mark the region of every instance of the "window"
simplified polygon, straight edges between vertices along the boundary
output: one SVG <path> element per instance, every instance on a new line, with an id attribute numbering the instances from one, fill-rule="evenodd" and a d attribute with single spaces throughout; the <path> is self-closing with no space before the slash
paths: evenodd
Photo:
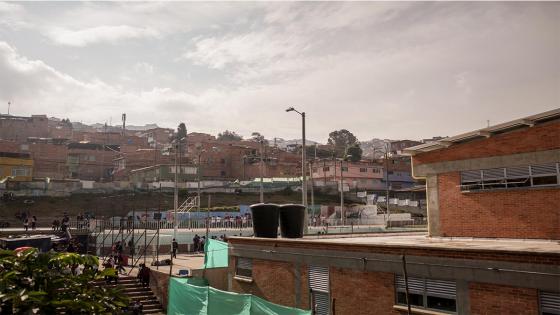
<path id="1" fill-rule="evenodd" d="M 408 277 L 409 301 L 411 306 L 454 313 L 457 311 L 456 300 L 456 285 L 454 281 L 435 280 L 422 278 Z M 406 305 L 406 291 L 405 280 L 403 276 L 397 275 L 395 281 L 397 304 Z"/>
<path id="2" fill-rule="evenodd" d="M 12 176 L 30 176 L 31 174 L 31 170 L 28 168 L 13 168 L 12 171 Z"/>
<path id="3" fill-rule="evenodd" d="M 323 167 L 323 171 L 325 172 L 330 171 L 330 167 Z"/>
<path id="4" fill-rule="evenodd" d="M 315 166 L 312 170 L 313 173 L 317 173 L 318 170 Z"/>
<path id="5" fill-rule="evenodd" d="M 367 168 L 360 168 L 359 171 L 364 173 L 367 172 Z"/>
<path id="6" fill-rule="evenodd" d="M 532 186 L 543 186 L 554 185 L 558 184 L 558 166 L 555 162 L 554 164 L 548 164 L 535 166 L 531 166 L 530 168 L 532 180 Z"/>
<path id="7" fill-rule="evenodd" d="M 558 185 L 560 174 L 558 162 L 549 164 L 526 166 L 519 166 L 504 168 L 500 168 L 481 170 L 473 170 L 461 172 L 461 191 L 471 191 L 493 189 L 548 186 Z"/>
<path id="8" fill-rule="evenodd" d="M 341 167 L 342 171 L 344 172 L 348 172 L 348 167 Z"/>
<path id="9" fill-rule="evenodd" d="M 374 173 L 380 173 L 380 169 L 376 168 L 373 168 L 372 171 Z"/>
<path id="10" fill-rule="evenodd" d="M 560 293 L 548 292 L 540 291 L 539 293 L 540 315 L 560 315 Z"/>
<path id="11" fill-rule="evenodd" d="M 241 257 L 237 257 L 236 272 L 236 276 L 247 278 L 251 278 L 252 276 L 252 260 L 249 258 Z"/>
<path id="12" fill-rule="evenodd" d="M 226 172 L 222 170 L 220 173 L 220 176 L 226 176 Z"/>
<path id="13" fill-rule="evenodd" d="M 329 268 L 327 267 L 310 265 L 308 270 L 308 274 L 309 288 L 311 292 L 310 298 L 313 311 L 313 314 L 322 315 L 326 315 L 330 314 L 330 297 L 329 274 Z"/>

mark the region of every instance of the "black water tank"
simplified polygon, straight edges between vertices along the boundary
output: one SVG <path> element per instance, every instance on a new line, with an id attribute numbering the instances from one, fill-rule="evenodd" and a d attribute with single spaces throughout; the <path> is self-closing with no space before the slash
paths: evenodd
<path id="1" fill-rule="evenodd" d="M 291 238 L 302 238 L 304 233 L 305 215 L 306 207 L 300 204 L 286 204 L 280 206 L 280 228 L 282 237 Z"/>
<path id="2" fill-rule="evenodd" d="M 249 206 L 252 213 L 253 227 L 255 237 L 272 238 L 277 238 L 278 233 L 279 209 L 278 205 L 274 204 L 260 203 Z"/>

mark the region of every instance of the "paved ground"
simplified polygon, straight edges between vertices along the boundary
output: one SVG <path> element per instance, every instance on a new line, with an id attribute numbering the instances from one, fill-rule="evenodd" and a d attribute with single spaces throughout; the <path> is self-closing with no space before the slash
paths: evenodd
<path id="1" fill-rule="evenodd" d="M 465 249 L 518 252 L 541 253 L 560 253 L 560 242 L 552 240 L 518 239 L 474 238 L 452 237 L 429 237 L 424 233 L 406 233 L 392 234 L 378 233 L 380 234 L 361 235 L 356 235 L 350 238 L 344 238 L 332 236 L 312 237 L 293 241 L 302 241 L 307 242 L 359 244 L 368 245 L 393 246 L 431 248 L 454 249 Z"/>

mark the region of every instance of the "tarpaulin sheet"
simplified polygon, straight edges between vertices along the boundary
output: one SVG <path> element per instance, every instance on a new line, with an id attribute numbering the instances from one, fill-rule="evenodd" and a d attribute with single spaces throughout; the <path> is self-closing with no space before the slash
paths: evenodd
<path id="1" fill-rule="evenodd" d="M 168 314 L 173 315 L 279 315 L 311 315 L 311 311 L 288 307 L 275 304 L 250 294 L 241 294 L 223 291 L 207 286 L 199 286 L 191 284 L 189 280 L 184 278 L 171 278 L 169 284 Z"/>
<path id="2" fill-rule="evenodd" d="M 228 267 L 228 243 L 217 240 L 212 239 L 208 239 L 206 242 L 204 247 L 205 255 L 204 268 L 213 268 Z"/>

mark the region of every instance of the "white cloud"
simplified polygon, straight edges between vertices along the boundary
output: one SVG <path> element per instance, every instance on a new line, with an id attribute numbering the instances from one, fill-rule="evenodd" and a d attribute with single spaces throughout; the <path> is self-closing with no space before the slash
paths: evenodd
<path id="1" fill-rule="evenodd" d="M 149 28 L 141 28 L 124 25 L 117 26 L 99 26 L 75 31 L 62 28 L 53 28 L 47 35 L 57 44 L 72 46 L 83 47 L 89 44 L 104 42 L 111 42 L 113 43 L 121 40 L 156 37 L 159 35 L 157 31 Z"/>
<path id="2" fill-rule="evenodd" d="M 293 2 L 289 3 L 114 3 L 86 2 L 45 8 L 34 4 L 22 5 L 30 11 L 17 13 L 37 28 L 16 32 L 0 25 L 0 39 L 10 43 L 0 45 L 0 105 L 12 100 L 19 114 L 47 113 L 77 120 L 103 121 L 126 111 L 132 123 L 156 123 L 171 127 L 184 120 L 191 130 L 215 133 L 228 129 L 247 135 L 257 130 L 267 136 L 300 137 L 299 118 L 283 111 L 288 105 L 307 112 L 308 136 L 322 141 L 332 129 L 347 128 L 363 140 L 373 137 L 395 138 L 449 135 L 484 126 L 487 118 L 494 122 L 512 119 L 558 106 L 560 78 L 559 5 L 550 3 L 383 3 L 376 2 L 322 3 Z M 43 34 L 48 34 L 49 41 L 44 41 Z"/>

